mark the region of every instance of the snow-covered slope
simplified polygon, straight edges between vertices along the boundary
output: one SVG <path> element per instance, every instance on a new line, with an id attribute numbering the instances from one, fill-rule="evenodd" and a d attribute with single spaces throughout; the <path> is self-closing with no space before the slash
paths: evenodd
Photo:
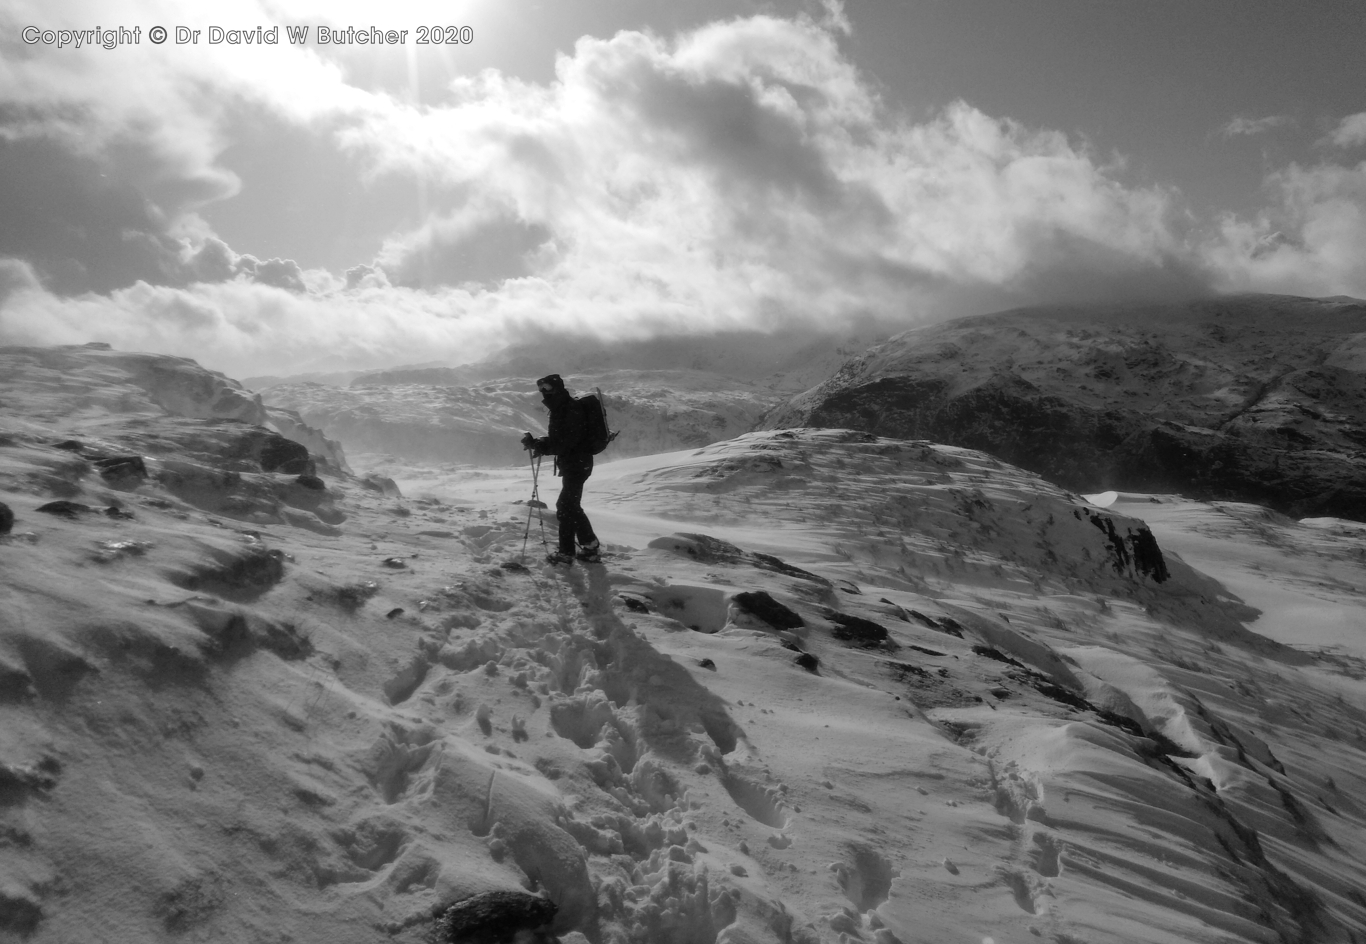
<path id="1" fill-rule="evenodd" d="M 462 902 L 465 939 L 499 916 L 548 942 L 704 942 L 1345 942 L 1366 934 L 1365 640 L 1341 626 L 1332 641 L 1295 639 L 1297 613 L 1332 620 L 1362 609 L 1362 536 L 1345 524 L 1257 521 L 1240 510 L 1128 495 L 1104 509 L 974 451 L 830 430 L 756 433 L 692 450 L 601 464 L 584 500 L 609 549 L 605 564 L 556 569 L 539 563 L 541 525 L 522 471 L 463 470 L 407 482 L 403 499 L 326 475 L 323 490 L 213 452 L 243 425 L 150 416 L 121 424 L 71 401 L 48 416 L 0 421 L 0 498 L 16 516 L 0 551 L 0 934 L 32 941 L 421 942 L 447 907 Z M 162 446 L 146 477 L 108 477 L 64 441 L 93 429 L 107 449 Z M 1208 539 L 1217 522 L 1241 535 L 1237 543 Z"/>
<path id="2" fill-rule="evenodd" d="M 1186 303 L 1023 309 L 910 330 L 848 361 L 833 377 L 773 411 L 764 428 L 818 426 L 855 428 L 896 437 L 925 438 L 984 450 L 1077 490 L 1117 489 L 1175 491 L 1195 497 L 1258 502 L 1295 515 L 1335 515 L 1366 521 L 1366 302 L 1248 294 Z"/>
<path id="3" fill-rule="evenodd" d="M 307 424 L 295 411 L 264 405 L 260 397 L 223 374 L 203 368 L 193 360 L 165 355 L 116 351 L 101 342 L 84 345 L 46 348 L 0 347 L 0 400 L 11 423 L 18 427 L 31 419 L 57 424 L 141 414 L 153 416 L 167 415 L 191 420 L 228 421 L 260 427 L 301 445 L 312 455 L 338 470 L 348 470 L 342 446 Z"/>

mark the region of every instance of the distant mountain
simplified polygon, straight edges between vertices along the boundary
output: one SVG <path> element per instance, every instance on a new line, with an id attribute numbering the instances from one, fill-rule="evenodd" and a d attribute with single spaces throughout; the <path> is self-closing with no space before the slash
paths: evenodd
<path id="1" fill-rule="evenodd" d="M 492 379 L 520 377 L 530 380 L 549 373 L 572 374 L 600 374 L 616 370 L 655 371 L 695 371 L 792 392 L 805 389 L 829 376 L 845 358 L 886 335 L 849 335 L 795 328 L 778 333 L 755 331 L 725 331 L 703 335 L 663 335 L 640 339 L 606 340 L 591 337 L 541 336 L 518 341 L 482 361 L 441 370 L 425 364 L 368 372 L 351 381 L 356 384 L 395 383 L 467 384 Z"/>
<path id="2" fill-rule="evenodd" d="M 293 410 L 356 453 L 384 453 L 418 461 L 493 466 L 520 463 L 525 456 L 518 442 L 525 430 L 544 432 L 545 415 L 533 379 L 553 372 L 563 374 L 572 392 L 581 395 L 601 386 L 613 428 L 622 431 L 605 458 L 621 458 L 703 446 L 750 431 L 763 415 L 786 396 L 822 380 L 868 341 L 796 331 L 777 337 L 757 332 L 727 332 L 709 336 L 605 342 L 594 339 L 543 338 L 520 342 L 480 362 L 448 367 L 419 364 L 359 373 L 346 384 L 298 382 L 259 384 L 268 402 Z"/>
<path id="3" fill-rule="evenodd" d="M 761 423 L 761 427 L 846 427 L 898 438 L 921 439 L 980 449 L 1076 490 L 1119 489 L 1180 492 L 1192 497 L 1257 502 L 1294 515 L 1328 515 L 1366 520 L 1366 302 L 1350 298 L 1314 299 L 1287 296 L 1245 295 L 1174 304 L 1020 309 L 908 330 L 846 362 L 832 378 L 782 404 Z"/>
<path id="4" fill-rule="evenodd" d="M 244 387 L 259 392 L 281 384 L 294 383 L 314 383 L 341 386 L 349 383 L 363 372 L 354 370 L 331 372 L 314 372 L 288 376 L 266 375 L 241 378 L 241 382 Z"/>
<path id="5" fill-rule="evenodd" d="M 526 430 L 544 434 L 547 415 L 532 379 L 506 377 L 475 382 L 455 368 L 387 372 L 380 382 L 356 382 L 344 388 L 313 384 L 288 384 L 271 387 L 264 394 L 269 402 L 295 411 L 343 442 L 352 453 L 385 453 L 417 461 L 484 466 L 505 466 L 526 461 L 519 441 Z M 699 447 L 747 432 L 783 395 L 766 388 L 699 371 L 616 371 L 565 375 L 568 388 L 578 396 L 602 387 L 610 426 L 621 433 L 603 458 L 612 459 Z"/>

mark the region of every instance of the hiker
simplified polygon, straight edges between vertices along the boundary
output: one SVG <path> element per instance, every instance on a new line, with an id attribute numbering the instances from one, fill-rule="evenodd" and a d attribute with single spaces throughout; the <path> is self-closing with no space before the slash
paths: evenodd
<path id="1" fill-rule="evenodd" d="M 600 544 L 581 505 L 583 487 L 593 468 L 593 454 L 588 435 L 588 425 L 580 406 L 565 388 L 562 378 L 557 374 L 551 374 L 536 381 L 549 413 L 548 436 L 537 438 L 527 432 L 522 441 L 523 447 L 532 450 L 533 458 L 548 454 L 555 457 L 555 474 L 562 477 L 562 489 L 556 504 L 556 510 L 559 523 L 559 548 L 546 558 L 552 563 L 572 563 L 576 556 L 583 561 L 593 563 L 600 561 Z M 579 545 L 577 556 L 575 550 L 576 537 Z"/>

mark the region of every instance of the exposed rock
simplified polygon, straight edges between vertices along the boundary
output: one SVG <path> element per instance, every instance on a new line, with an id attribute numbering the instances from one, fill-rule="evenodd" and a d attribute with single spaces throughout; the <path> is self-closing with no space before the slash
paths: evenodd
<path id="1" fill-rule="evenodd" d="M 230 659 L 240 658 L 257 649 L 264 649 L 288 661 L 304 659 L 314 652 L 312 641 L 296 624 L 272 619 L 261 614 L 234 607 L 225 607 L 202 600 L 192 600 L 184 604 L 186 610 L 197 626 L 209 639 L 208 651 L 216 657 Z"/>
<path id="2" fill-rule="evenodd" d="M 89 513 L 94 510 L 88 505 L 67 500 L 49 502 L 37 507 L 35 511 L 47 514 L 74 519 L 81 514 Z"/>
<path id="3" fill-rule="evenodd" d="M 327 595 L 340 607 L 348 612 L 355 612 L 369 599 L 379 592 L 379 585 L 372 581 L 365 581 L 357 583 L 344 585 L 336 588 Z"/>
<path id="4" fill-rule="evenodd" d="M 650 611 L 649 605 L 645 600 L 633 595 L 622 593 L 619 598 L 623 605 L 629 610 L 633 612 L 646 613 Z"/>
<path id="5" fill-rule="evenodd" d="M 939 619 L 937 625 L 943 632 L 963 639 L 962 625 L 952 618 L 947 616 Z"/>
<path id="6" fill-rule="evenodd" d="M 220 373 L 203 368 L 193 360 L 165 355 L 134 353 L 88 346 L 0 347 L 0 389 L 10 406 L 27 414 L 57 416 L 103 411 L 116 417 L 134 414 L 167 415 L 191 420 L 232 421 L 260 429 L 263 442 L 273 437 L 302 447 L 306 463 L 310 453 L 320 456 L 334 471 L 349 472 L 341 447 L 288 410 L 266 407 L 257 395 Z M 307 471 L 292 448 L 269 445 L 266 455 L 273 468 L 297 474 Z M 89 451 L 90 445 L 74 438 L 55 444 L 59 448 L 75 452 Z"/>
<path id="7" fill-rule="evenodd" d="M 744 550 L 728 542 L 708 535 L 695 533 L 678 533 L 655 539 L 648 544 L 650 548 L 666 550 L 706 563 L 732 563 L 745 562 L 757 568 L 811 581 L 826 589 L 831 588 L 831 582 L 825 578 L 789 564 L 772 555 Z"/>
<path id="8" fill-rule="evenodd" d="M 13 511 L 7 504 L 0 502 L 0 535 L 11 533 L 15 519 Z"/>
<path id="9" fill-rule="evenodd" d="M 835 627 L 832 634 L 835 638 L 865 648 L 897 648 L 896 642 L 892 641 L 886 628 L 870 619 L 832 611 L 826 614 Z"/>
<path id="10" fill-rule="evenodd" d="M 776 629 L 793 629 L 806 625 L 801 616 L 791 609 L 773 598 L 770 594 L 764 591 L 746 591 L 734 595 L 732 599 L 742 610 Z"/>
<path id="11" fill-rule="evenodd" d="M 186 571 L 170 575 L 173 582 L 186 589 L 211 593 L 231 599 L 250 599 L 260 595 L 280 581 L 284 575 L 283 553 L 255 546 L 232 551 L 214 551 L 212 560 L 195 566 Z"/>
<path id="12" fill-rule="evenodd" d="M 371 472 L 360 479 L 360 485 L 368 490 L 379 492 L 387 497 L 402 498 L 401 491 L 395 482 L 391 479 Z"/>
<path id="13" fill-rule="evenodd" d="M 299 475 L 313 475 L 315 470 L 306 447 L 272 432 L 263 441 L 260 448 L 260 463 L 263 471 Z"/>
<path id="14" fill-rule="evenodd" d="M 1155 538 L 1147 527 L 1131 530 L 1123 537 L 1118 534 L 1112 517 L 1083 509 L 1089 521 L 1106 536 L 1111 556 L 1111 561 L 1117 573 L 1122 574 L 1132 567 L 1133 571 L 1160 583 L 1167 579 L 1169 575 L 1160 549 Z"/>
<path id="15" fill-rule="evenodd" d="M 43 917 L 43 913 L 40 900 L 27 889 L 6 886 L 0 888 L 0 930 L 10 931 L 25 938 L 36 930 Z"/>
<path id="16" fill-rule="evenodd" d="M 1008 656 L 991 646 L 975 645 L 971 647 L 973 653 L 998 662 L 1022 669 L 1027 668 L 1024 664 L 1017 660 Z"/>
<path id="17" fill-rule="evenodd" d="M 1246 295 L 1171 305 L 1023 309 L 909 330 L 849 361 L 830 380 L 795 398 L 765 419 L 765 428 L 806 426 L 851 428 L 904 439 L 926 439 L 986 451 L 1073 490 L 1176 491 L 1193 497 L 1257 502 L 1296 516 L 1327 515 L 1366 520 L 1366 307 L 1355 300 L 1318 300 L 1286 296 Z"/>
<path id="18" fill-rule="evenodd" d="M 311 455 L 318 458 L 329 471 L 350 473 L 350 469 L 341 444 L 325 436 L 322 431 L 306 423 L 295 411 L 268 405 L 269 424 L 286 438 L 304 446 Z"/>
<path id="19" fill-rule="evenodd" d="M 165 355 L 124 352 L 86 346 L 60 346 L 47 348 L 11 347 L 0 350 L 0 355 L 14 380 L 40 380 L 48 396 L 56 400 L 82 398 L 90 406 L 97 406 L 114 413 L 149 412 L 204 419 L 234 419 L 258 425 L 269 419 L 259 398 L 223 374 L 203 368 L 191 359 Z M 129 388 L 141 393 L 130 398 Z"/>
<path id="20" fill-rule="evenodd" d="M 453 944 L 502 944 L 522 931 L 532 931 L 550 924 L 558 909 L 555 903 L 546 898 L 520 891 L 500 890 L 479 894 L 453 905 L 438 919 L 436 940 Z"/>
<path id="21" fill-rule="evenodd" d="M 56 786 L 61 769 L 60 762 L 50 757 L 41 760 L 35 764 L 18 765 L 0 762 L 0 806 L 15 805 L 31 794 L 46 793 Z"/>
<path id="22" fill-rule="evenodd" d="M 116 456 L 94 459 L 94 464 L 100 471 L 101 477 L 108 483 L 116 487 L 125 484 L 135 484 L 139 481 L 146 479 L 148 474 L 144 460 L 141 456 L 132 455 L 130 456 Z"/>

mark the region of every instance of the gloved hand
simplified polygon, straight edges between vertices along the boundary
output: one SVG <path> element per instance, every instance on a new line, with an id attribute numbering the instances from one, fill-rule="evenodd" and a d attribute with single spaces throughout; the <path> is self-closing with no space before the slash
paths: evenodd
<path id="1" fill-rule="evenodd" d="M 533 450 L 537 442 L 530 432 L 526 432 L 521 440 L 522 447 L 527 450 Z"/>

